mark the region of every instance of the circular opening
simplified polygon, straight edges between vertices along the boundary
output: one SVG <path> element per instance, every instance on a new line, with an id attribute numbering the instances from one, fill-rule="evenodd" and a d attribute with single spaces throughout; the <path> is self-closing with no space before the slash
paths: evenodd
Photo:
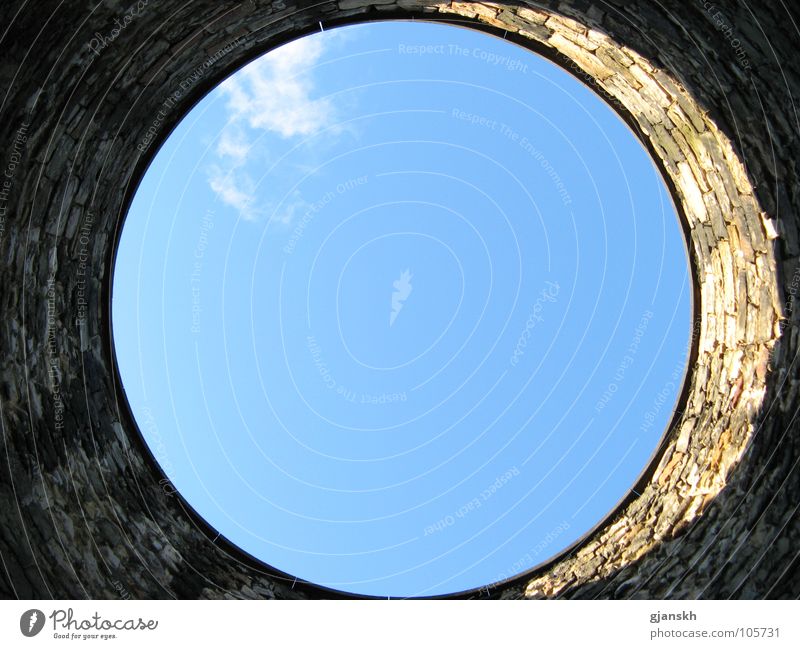
<path id="1" fill-rule="evenodd" d="M 196 105 L 157 152 L 137 191 L 122 230 L 114 268 L 112 313 L 115 347 L 125 392 L 144 439 L 168 480 L 211 527 L 257 559 L 301 579 L 351 593 L 395 597 L 438 595 L 480 587 L 518 575 L 560 553 L 598 525 L 630 491 L 658 448 L 682 387 L 690 337 L 691 283 L 685 242 L 669 192 L 644 147 L 610 107 L 567 72 L 531 51 L 476 31 L 437 24 L 395 21 L 342 27 L 302 38 L 249 63 Z"/>

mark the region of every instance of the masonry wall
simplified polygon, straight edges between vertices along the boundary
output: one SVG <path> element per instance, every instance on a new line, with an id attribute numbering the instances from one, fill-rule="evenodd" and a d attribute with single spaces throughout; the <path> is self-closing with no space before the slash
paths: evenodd
<path id="1" fill-rule="evenodd" d="M 0 119 L 0 323 L 0 417 L 5 461 L 0 462 L 0 595 L 22 597 L 317 597 L 335 594 L 272 571 L 233 548 L 195 517 L 159 472 L 140 439 L 116 376 L 109 326 L 109 282 L 115 240 L 137 182 L 158 145 L 196 100 L 233 70 L 269 48 L 306 33 L 343 22 L 413 16 L 471 25 L 531 46 L 570 68 L 616 107 L 652 151 L 675 194 L 684 219 L 697 281 L 697 316 L 692 364 L 683 403 L 657 462 L 618 511 L 579 545 L 530 574 L 466 597 L 797 597 L 800 580 L 798 506 L 800 502 L 797 350 L 800 319 L 795 300 L 800 282 L 796 161 L 800 158 L 796 101 L 800 87 L 796 50 L 798 15 L 779 3 L 651 1 L 488 3 L 341 0 L 303 9 L 291 2 L 182 2 L 73 0 L 65 6 L 53 1 L 3 3 Z"/>

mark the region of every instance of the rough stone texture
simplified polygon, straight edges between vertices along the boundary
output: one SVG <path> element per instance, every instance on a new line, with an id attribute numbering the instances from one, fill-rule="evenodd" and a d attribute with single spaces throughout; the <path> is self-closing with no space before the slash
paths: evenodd
<path id="1" fill-rule="evenodd" d="M 480 3 L 421 0 L 333 1 L 306 8 L 291 2 L 138 2 L 38 1 L 35 5 L 13 0 L 1 6 L 3 37 L 0 204 L 0 312 L 2 316 L 0 402 L 4 458 L 0 472 L 0 595 L 23 597 L 316 597 L 336 594 L 272 571 L 229 544 L 195 516 L 164 479 L 140 439 L 116 377 L 108 319 L 110 271 L 118 231 L 134 189 L 157 145 L 197 99 L 241 64 L 288 39 L 339 23 L 411 16 L 473 25 L 532 47 L 570 68 L 612 103 L 651 150 L 672 187 L 684 219 L 697 282 L 694 353 L 682 405 L 655 465 L 613 515 L 566 554 L 522 577 L 465 597 L 796 597 L 800 588 L 798 393 L 800 374 L 796 360 L 800 314 L 794 303 L 800 282 L 796 160 L 800 158 L 795 97 L 800 89 L 797 10 L 764 1 L 756 5 L 734 0 L 709 10 L 704 2 L 638 0 Z"/>

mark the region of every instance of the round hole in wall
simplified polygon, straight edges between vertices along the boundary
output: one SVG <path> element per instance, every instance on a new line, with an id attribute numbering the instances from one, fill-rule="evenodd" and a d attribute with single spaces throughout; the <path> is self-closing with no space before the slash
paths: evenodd
<path id="1" fill-rule="evenodd" d="M 668 190 L 645 149 L 611 107 L 564 70 L 530 51 L 475 31 L 433 24 L 400 21 L 351 26 L 304 37 L 253 61 L 208 95 L 185 117 L 153 159 L 130 208 L 117 251 L 113 290 L 114 341 L 125 391 L 144 439 L 163 471 L 190 505 L 221 534 L 263 562 L 308 581 L 352 593 L 396 597 L 438 595 L 504 581 L 553 557 L 592 530 L 629 493 L 659 446 L 683 383 L 690 336 L 692 283 L 683 235 Z"/>

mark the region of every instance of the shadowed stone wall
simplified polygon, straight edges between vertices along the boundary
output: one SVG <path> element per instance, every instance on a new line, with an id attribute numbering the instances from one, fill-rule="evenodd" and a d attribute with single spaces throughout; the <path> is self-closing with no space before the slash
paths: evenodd
<path id="1" fill-rule="evenodd" d="M 796 160 L 800 158 L 797 109 L 799 16 L 779 3 L 650 1 L 495 3 L 339 0 L 304 8 L 293 2 L 121 1 L 24 4 L 13 0 L 0 7 L 3 26 L 0 187 L 0 311 L 2 317 L 0 399 L 4 462 L 0 463 L 0 595 L 23 597 L 316 597 L 336 594 L 272 571 L 233 547 L 197 518 L 161 474 L 138 435 L 116 375 L 109 325 L 110 277 L 115 244 L 129 200 L 151 156 L 176 123 L 206 91 L 253 57 L 292 38 L 340 23 L 386 18 L 436 19 L 481 28 L 551 56 L 607 98 L 648 146 L 673 190 L 686 230 L 697 283 L 693 353 L 681 408 L 653 466 L 613 515 L 568 552 L 524 576 L 465 597 L 797 597 L 800 580 L 798 373 L 796 360 L 800 315 L 794 301 L 800 284 Z"/>

